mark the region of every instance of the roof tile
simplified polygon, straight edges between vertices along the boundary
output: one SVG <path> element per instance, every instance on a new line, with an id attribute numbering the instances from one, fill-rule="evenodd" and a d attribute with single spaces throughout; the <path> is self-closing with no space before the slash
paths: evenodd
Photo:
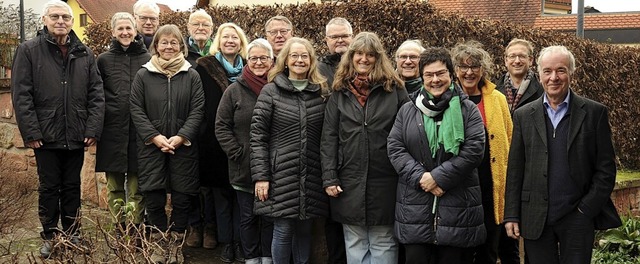
<path id="1" fill-rule="evenodd" d="M 128 12 L 132 13 L 133 9 L 133 6 L 137 0 L 76 0 L 80 6 L 94 22 L 101 22 L 110 18 L 114 14 L 118 12 Z M 166 12 L 172 10 L 166 5 L 162 4 L 158 4 L 161 12 Z"/>

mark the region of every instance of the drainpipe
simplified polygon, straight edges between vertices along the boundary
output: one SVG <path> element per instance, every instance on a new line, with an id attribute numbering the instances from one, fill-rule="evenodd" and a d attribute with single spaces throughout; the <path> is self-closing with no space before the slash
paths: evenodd
<path id="1" fill-rule="evenodd" d="M 584 38 L 584 0 L 578 0 L 578 8 L 577 23 L 576 36 L 579 38 Z"/>
<path id="2" fill-rule="evenodd" d="M 24 1 L 22 0 L 20 0 L 20 12 L 19 10 L 20 18 L 20 43 L 24 42 L 25 41 L 25 37 L 24 20 Z"/>

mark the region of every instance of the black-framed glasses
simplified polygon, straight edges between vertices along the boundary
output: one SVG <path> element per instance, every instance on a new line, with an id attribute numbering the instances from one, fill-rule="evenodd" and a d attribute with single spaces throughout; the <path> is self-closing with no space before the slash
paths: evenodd
<path id="1" fill-rule="evenodd" d="M 351 38 L 354 35 L 350 34 L 342 34 L 340 35 L 329 35 L 326 37 L 332 40 L 345 39 Z"/>
<path id="2" fill-rule="evenodd" d="M 262 56 L 258 57 L 249 57 L 248 60 L 251 63 L 257 63 L 259 61 L 264 64 L 268 62 L 271 58 L 267 56 Z"/>
<path id="3" fill-rule="evenodd" d="M 457 65 L 458 69 L 463 73 L 465 73 L 469 71 L 470 69 L 473 73 L 477 73 L 480 71 L 481 67 L 481 65 Z"/>
<path id="4" fill-rule="evenodd" d="M 449 73 L 449 71 L 445 69 L 446 70 L 442 70 L 435 72 L 424 72 L 422 77 L 424 81 L 431 81 L 435 77 L 439 79 L 443 79 L 447 77 Z"/>
<path id="5" fill-rule="evenodd" d="M 57 21 L 61 18 L 66 22 L 70 21 L 72 18 L 72 16 L 67 14 L 59 15 L 61 14 L 51 14 L 47 16 L 53 21 Z"/>
<path id="6" fill-rule="evenodd" d="M 278 33 L 282 35 L 283 36 L 287 35 L 292 29 L 287 28 L 287 29 L 274 30 L 266 31 L 270 36 L 277 36 L 278 34 Z"/>

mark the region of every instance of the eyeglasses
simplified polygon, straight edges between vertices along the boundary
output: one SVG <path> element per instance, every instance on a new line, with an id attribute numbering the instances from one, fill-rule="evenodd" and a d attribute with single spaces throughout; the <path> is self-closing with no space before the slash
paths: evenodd
<path id="1" fill-rule="evenodd" d="M 201 28 L 199 27 L 208 28 L 212 27 L 212 24 L 206 23 L 190 23 L 188 24 L 194 27 Z"/>
<path id="2" fill-rule="evenodd" d="M 447 77 L 449 72 L 448 70 L 439 70 L 441 71 L 433 72 L 424 72 L 423 75 L 423 80 L 426 81 L 430 81 L 435 78 L 434 77 L 434 76 L 439 79 L 443 79 Z"/>
<path id="3" fill-rule="evenodd" d="M 519 54 L 511 54 L 506 56 L 506 58 L 510 61 L 515 61 L 516 59 L 520 59 L 522 61 L 529 58 L 529 55 Z"/>
<path id="4" fill-rule="evenodd" d="M 259 61 L 264 64 L 268 62 L 271 58 L 267 56 L 262 56 L 258 57 L 249 57 L 248 60 L 251 63 L 257 63 Z"/>
<path id="5" fill-rule="evenodd" d="M 149 21 L 153 23 L 153 22 L 157 22 L 158 21 L 158 17 L 150 17 L 142 16 L 138 16 L 138 20 L 139 19 L 142 21 Z"/>
<path id="6" fill-rule="evenodd" d="M 457 65 L 458 69 L 463 73 L 465 73 L 471 69 L 471 70 L 473 73 L 477 73 L 480 71 L 481 67 L 480 65 Z"/>
<path id="7" fill-rule="evenodd" d="M 397 59 L 402 62 L 406 61 L 408 59 L 413 62 L 419 61 L 419 58 L 421 57 L 414 55 L 399 55 L 401 56 L 397 56 Z"/>
<path id="8" fill-rule="evenodd" d="M 266 31 L 270 36 L 277 36 L 278 32 L 279 33 L 283 36 L 287 35 L 292 29 L 282 29 L 278 30 L 274 30 Z"/>
<path id="9" fill-rule="evenodd" d="M 47 16 L 53 21 L 57 21 L 61 18 L 66 22 L 70 21 L 72 18 L 72 16 L 67 14 L 62 15 L 56 14 L 51 14 Z"/>
<path id="10" fill-rule="evenodd" d="M 341 35 L 329 35 L 326 37 L 332 40 L 345 39 L 351 38 L 352 36 L 352 34 L 343 34 Z"/>
<path id="11" fill-rule="evenodd" d="M 158 45 L 160 47 L 165 47 L 169 46 L 174 47 L 179 47 L 180 45 L 180 43 L 176 41 L 167 42 L 163 41 L 164 42 L 159 42 Z"/>
<path id="12" fill-rule="evenodd" d="M 296 54 L 289 54 L 289 56 L 293 61 L 297 61 L 299 58 L 303 60 L 304 61 L 309 60 L 310 56 L 307 54 L 300 54 L 302 55 Z"/>

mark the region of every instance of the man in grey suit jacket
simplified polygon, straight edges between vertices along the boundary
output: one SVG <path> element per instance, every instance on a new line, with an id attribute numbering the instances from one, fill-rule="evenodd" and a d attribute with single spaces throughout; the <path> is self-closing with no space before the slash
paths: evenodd
<path id="1" fill-rule="evenodd" d="M 505 215 L 505 227 L 509 236 L 513 238 L 523 237 L 526 251 L 531 262 L 548 264 L 563 263 L 590 263 L 594 234 L 594 229 L 604 229 L 620 226 L 620 219 L 610 198 L 615 182 L 616 168 L 607 108 L 596 102 L 577 95 L 568 88 L 575 69 L 575 60 L 573 54 L 563 46 L 550 46 L 542 50 L 538 58 L 538 67 L 544 94 L 541 98 L 514 111 L 514 127 L 507 176 Z"/>

